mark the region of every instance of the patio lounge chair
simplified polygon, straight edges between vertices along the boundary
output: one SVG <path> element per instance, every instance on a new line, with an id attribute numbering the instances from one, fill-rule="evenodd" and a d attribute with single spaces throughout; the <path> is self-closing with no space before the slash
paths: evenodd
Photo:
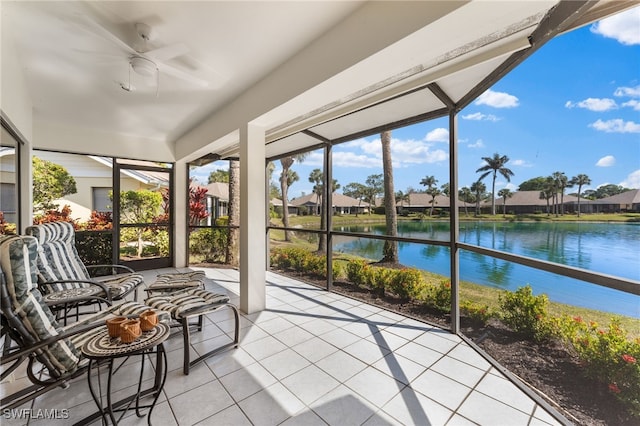
<path id="1" fill-rule="evenodd" d="M 73 296 L 76 292 L 93 293 L 108 300 L 121 300 L 133 292 L 137 301 L 137 289 L 143 282 L 143 277 L 124 265 L 85 265 L 80 258 L 75 245 L 75 232 L 72 225 L 66 222 L 53 222 L 27 227 L 26 233 L 36 238 L 38 243 L 38 255 L 37 259 L 38 273 L 38 281 L 42 288 L 46 302 L 50 304 L 63 304 L 65 297 L 69 295 Z M 113 274 L 104 276 L 92 277 L 88 270 L 110 268 Z M 98 286 L 101 290 L 97 291 Z"/>
<path id="2" fill-rule="evenodd" d="M 67 326 L 61 326 L 45 302 L 36 284 L 38 248 L 37 239 L 31 236 L 0 236 L 0 284 L 1 295 L 0 302 L 2 329 L 4 344 L 1 361 L 2 371 L 1 378 L 5 379 L 24 362 L 28 360 L 27 373 L 31 385 L 11 394 L 2 396 L 1 410 L 16 408 L 38 396 L 57 388 L 67 386 L 70 380 L 84 374 L 88 363 L 79 349 L 90 337 L 103 330 L 104 320 L 111 316 L 129 316 L 139 314 L 151 308 L 136 302 L 125 302 L 83 318 L 83 320 Z M 169 313 L 156 310 L 159 320 L 166 323 L 170 321 Z"/>

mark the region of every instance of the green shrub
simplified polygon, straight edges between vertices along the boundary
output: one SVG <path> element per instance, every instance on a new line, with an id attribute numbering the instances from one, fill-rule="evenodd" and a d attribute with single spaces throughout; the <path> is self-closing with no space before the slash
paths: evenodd
<path id="1" fill-rule="evenodd" d="M 411 269 L 405 268 L 404 269 L 394 270 L 390 277 L 387 289 L 399 297 L 407 299 L 417 297 L 423 288 L 424 287 L 424 283 L 422 275 L 418 269 L 412 268 Z"/>
<path id="2" fill-rule="evenodd" d="M 482 324 L 486 324 L 495 314 L 488 305 L 477 303 L 467 300 L 461 302 L 460 309 L 462 313 L 470 318 L 475 321 L 481 322 Z"/>
<path id="3" fill-rule="evenodd" d="M 191 255 L 201 256 L 203 262 L 208 262 L 212 263 L 217 262 L 224 262 L 226 254 L 227 237 L 228 233 L 227 229 L 221 228 L 202 228 L 191 232 L 189 238 L 189 249 Z"/>
<path id="4" fill-rule="evenodd" d="M 555 319 L 558 333 L 563 340 L 568 343 L 578 356 L 585 367 L 585 373 L 598 381 L 626 405 L 633 416 L 640 417 L 640 337 L 633 340 L 628 339 L 626 331 L 621 327 L 618 319 L 612 319 L 607 329 L 601 329 L 595 321 L 587 323 L 580 317 L 565 317 Z"/>
<path id="5" fill-rule="evenodd" d="M 441 311 L 446 312 L 450 312 L 451 308 L 451 282 L 444 280 L 437 284 L 428 286 L 421 296 L 424 303 Z"/>
<path id="6" fill-rule="evenodd" d="M 518 288 L 515 292 L 505 292 L 498 297 L 501 311 L 501 317 L 504 323 L 514 331 L 526 337 L 539 341 L 543 340 L 550 336 L 550 326 L 548 318 L 548 300 L 547 296 L 543 294 L 536 296 L 533 295 L 531 285 Z"/>
<path id="7" fill-rule="evenodd" d="M 368 269 L 369 267 L 366 261 L 362 260 L 351 260 L 346 264 L 346 269 L 347 279 L 354 284 L 358 286 L 364 286 L 366 283 L 365 273 L 365 269 Z"/>

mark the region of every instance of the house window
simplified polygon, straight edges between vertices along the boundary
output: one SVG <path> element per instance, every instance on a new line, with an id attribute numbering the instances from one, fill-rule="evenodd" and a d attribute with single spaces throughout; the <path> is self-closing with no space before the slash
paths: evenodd
<path id="1" fill-rule="evenodd" d="M 92 187 L 92 205 L 94 211 L 103 212 L 112 212 L 112 201 L 110 196 L 113 188 L 107 187 Z"/>

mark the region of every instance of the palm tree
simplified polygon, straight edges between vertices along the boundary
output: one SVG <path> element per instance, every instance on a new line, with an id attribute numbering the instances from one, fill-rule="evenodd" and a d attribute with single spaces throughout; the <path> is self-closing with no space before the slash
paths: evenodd
<path id="1" fill-rule="evenodd" d="M 560 210 L 560 214 L 564 216 L 564 193 L 565 189 L 569 184 L 568 179 L 564 172 L 554 172 L 552 176 L 555 182 L 556 187 L 560 194 L 560 204 L 559 202 Z"/>
<path id="2" fill-rule="evenodd" d="M 573 177 L 569 182 L 570 187 L 578 185 L 578 210 L 577 208 L 578 213 L 578 217 L 580 217 L 580 203 L 581 193 L 583 185 L 591 185 L 591 179 L 585 174 L 579 174 Z"/>
<path id="3" fill-rule="evenodd" d="M 485 172 L 480 176 L 479 181 L 483 180 L 487 176 L 493 172 L 492 187 L 492 215 L 495 215 L 495 183 L 498 172 L 509 182 L 514 173 L 504 165 L 509 161 L 509 157 L 505 155 L 500 156 L 498 153 L 494 153 L 493 157 L 481 157 L 487 164 L 475 171 L 478 172 Z"/>
<path id="4" fill-rule="evenodd" d="M 421 180 L 420 184 L 427 187 L 425 192 L 432 197 L 431 203 L 430 216 L 431 217 L 433 212 L 435 201 L 435 197 L 440 194 L 440 190 L 436 187 L 438 180 L 433 176 L 427 176 Z"/>
<path id="5" fill-rule="evenodd" d="M 289 227 L 288 204 L 288 192 L 289 182 L 288 184 L 290 167 L 293 165 L 294 161 L 302 162 L 309 153 L 297 154 L 299 155 L 285 157 L 280 160 L 282 167 L 282 172 L 280 178 L 281 193 L 282 197 L 283 217 L 283 225 L 286 229 Z M 285 241 L 290 241 L 290 234 L 288 230 L 285 230 Z"/>
<path id="6" fill-rule="evenodd" d="M 507 198 L 512 198 L 513 194 L 509 189 L 505 188 L 499 190 L 498 194 L 503 200 L 503 217 L 506 217 L 506 202 Z"/>
<path id="7" fill-rule="evenodd" d="M 385 209 L 386 233 L 388 236 L 397 237 L 397 223 L 396 204 L 394 188 L 392 163 L 391 148 L 391 131 L 386 131 L 381 133 L 382 156 L 383 164 L 384 205 Z M 398 242 L 394 240 L 385 240 L 383 250 L 383 257 L 382 262 L 398 263 L 399 259 L 398 252 Z"/>
<path id="8" fill-rule="evenodd" d="M 475 216 L 478 216 L 480 212 L 480 202 L 483 198 L 483 197 L 486 192 L 486 185 L 479 180 L 478 180 L 471 185 L 470 189 L 475 196 L 476 207 L 476 211 Z"/>
<path id="9" fill-rule="evenodd" d="M 463 187 L 458 191 L 458 195 L 462 200 L 465 204 L 464 203 L 465 212 L 465 216 L 469 216 L 468 215 L 467 203 L 468 203 L 472 200 L 473 194 L 470 188 L 468 187 Z"/>
<path id="10" fill-rule="evenodd" d="M 235 160 L 231 160 L 229 164 L 229 189 L 228 234 L 228 238 L 225 263 L 234 266 L 238 266 L 239 262 L 239 235 L 240 215 L 240 182 L 239 161 Z"/>

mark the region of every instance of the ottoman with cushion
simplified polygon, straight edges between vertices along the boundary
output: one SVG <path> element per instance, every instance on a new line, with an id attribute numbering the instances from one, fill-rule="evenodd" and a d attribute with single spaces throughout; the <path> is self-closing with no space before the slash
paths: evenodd
<path id="1" fill-rule="evenodd" d="M 156 281 L 147 287 L 146 291 L 151 295 L 154 293 L 165 293 L 174 292 L 178 290 L 191 289 L 204 289 L 204 283 L 205 275 L 204 271 L 188 271 L 190 272 L 165 273 L 157 275 Z"/>
<path id="2" fill-rule="evenodd" d="M 147 298 L 145 304 L 159 310 L 170 313 L 171 317 L 181 325 L 182 329 L 184 346 L 183 371 L 185 375 L 189 374 L 190 367 L 217 353 L 229 348 L 238 346 L 239 336 L 239 315 L 237 307 L 229 302 L 229 296 L 222 294 L 218 294 L 210 291 L 198 289 L 187 289 L 178 292 L 158 295 Z M 233 340 L 203 355 L 192 361 L 190 359 L 190 327 L 195 327 L 198 331 L 202 331 L 203 325 L 203 315 L 211 313 L 225 307 L 231 309 L 234 315 L 235 323 L 235 330 Z M 190 318 L 198 317 L 198 321 L 190 324 Z"/>

